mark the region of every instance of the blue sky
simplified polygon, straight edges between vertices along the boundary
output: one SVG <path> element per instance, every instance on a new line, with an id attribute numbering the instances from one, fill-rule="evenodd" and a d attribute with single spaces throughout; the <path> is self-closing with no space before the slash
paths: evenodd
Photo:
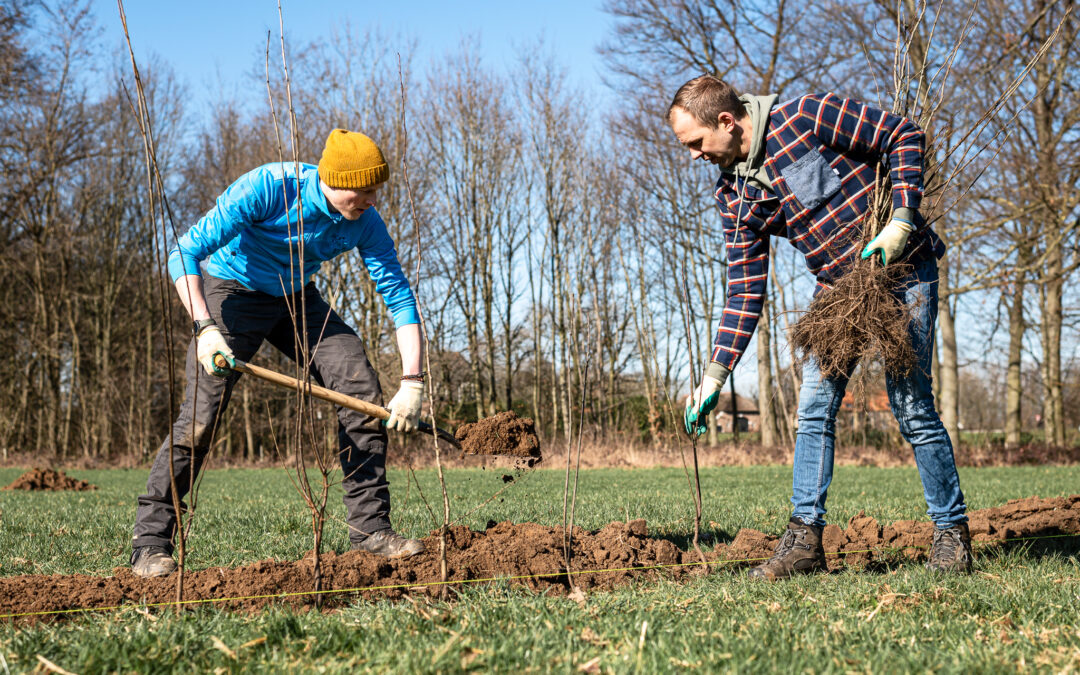
<path id="1" fill-rule="evenodd" d="M 606 37 L 611 18 L 600 10 L 601 0 L 551 0 L 535 3 L 477 0 L 453 2 L 429 0 L 407 0 L 403 2 L 328 2 L 324 0 L 282 0 L 286 36 L 294 43 L 303 43 L 330 33 L 333 26 L 348 22 L 357 30 L 376 25 L 387 34 L 414 37 L 420 49 L 415 64 L 421 68 L 430 59 L 455 48 L 464 36 L 479 36 L 484 59 L 492 66 L 511 65 L 515 56 L 514 46 L 535 41 L 540 35 L 559 55 L 559 60 L 570 69 L 570 77 L 585 88 L 600 87 L 601 62 L 594 48 Z M 279 27 L 276 0 L 190 0 L 184 3 L 147 0 L 126 0 L 125 10 L 136 55 L 142 61 L 154 53 L 168 63 L 188 86 L 198 107 L 202 107 L 217 93 L 248 85 L 244 75 L 263 58 L 267 30 L 277 40 Z M 122 32 L 116 0 L 92 0 L 107 46 L 118 47 L 122 44 Z"/>

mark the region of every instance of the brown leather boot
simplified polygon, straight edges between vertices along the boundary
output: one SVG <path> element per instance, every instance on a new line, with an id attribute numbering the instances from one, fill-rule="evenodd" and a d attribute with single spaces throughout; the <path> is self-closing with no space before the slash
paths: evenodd
<path id="1" fill-rule="evenodd" d="M 934 528 L 931 552 L 926 567 L 933 572 L 966 574 L 971 572 L 973 555 L 972 555 L 970 534 L 967 522 L 944 529 Z"/>
<path id="2" fill-rule="evenodd" d="M 778 543 L 770 560 L 749 570 L 748 578 L 774 581 L 788 578 L 796 574 L 807 574 L 827 571 L 827 567 L 822 542 L 822 527 L 806 524 L 792 517 L 788 524 L 787 529 Z"/>

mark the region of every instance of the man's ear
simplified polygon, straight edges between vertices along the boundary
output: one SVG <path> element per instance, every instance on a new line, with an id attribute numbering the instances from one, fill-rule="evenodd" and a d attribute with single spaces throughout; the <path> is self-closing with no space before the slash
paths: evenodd
<path id="1" fill-rule="evenodd" d="M 718 121 L 718 127 L 727 131 L 731 131 L 735 121 L 734 116 L 729 112 L 719 112 L 717 119 Z"/>

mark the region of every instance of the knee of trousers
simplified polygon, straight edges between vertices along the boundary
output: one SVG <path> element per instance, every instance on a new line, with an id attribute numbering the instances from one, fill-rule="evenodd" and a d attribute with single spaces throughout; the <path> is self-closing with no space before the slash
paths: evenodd
<path id="1" fill-rule="evenodd" d="M 908 407 L 896 416 L 901 433 L 909 442 L 921 441 L 926 442 L 943 437 L 947 438 L 947 432 L 935 408 L 931 405 L 916 405 Z"/>
<path id="2" fill-rule="evenodd" d="M 352 439 L 354 443 L 362 449 L 381 445 L 385 448 L 387 440 L 387 432 L 381 421 L 361 412 L 341 407 L 338 411 L 339 434 Z"/>
<path id="3" fill-rule="evenodd" d="M 911 444 L 916 447 L 937 444 L 949 444 L 950 440 L 946 429 L 940 420 L 935 420 L 931 423 L 915 425 L 908 423 L 904 423 L 900 425 L 900 430 L 903 437 Z"/>
<path id="4" fill-rule="evenodd" d="M 383 430 L 380 436 L 360 445 L 345 444 L 339 452 L 339 460 L 343 467 L 354 467 L 362 465 L 369 466 L 379 466 L 384 465 L 387 452 L 386 434 Z"/>
<path id="5" fill-rule="evenodd" d="M 800 400 L 797 412 L 797 417 L 800 427 L 805 423 L 816 423 L 825 425 L 834 424 L 839 407 L 839 402 L 837 394 L 833 392 L 815 391 L 810 396 Z"/>
<path id="6" fill-rule="evenodd" d="M 213 437 L 215 425 L 196 422 L 194 424 L 188 423 L 175 425 L 173 429 L 173 445 L 197 450 L 197 454 L 204 454 L 208 450 Z"/>
<path id="7" fill-rule="evenodd" d="M 825 408 L 800 410 L 797 417 L 797 431 L 800 433 L 815 433 L 824 432 L 829 433 L 834 432 L 836 421 L 836 413 Z"/>

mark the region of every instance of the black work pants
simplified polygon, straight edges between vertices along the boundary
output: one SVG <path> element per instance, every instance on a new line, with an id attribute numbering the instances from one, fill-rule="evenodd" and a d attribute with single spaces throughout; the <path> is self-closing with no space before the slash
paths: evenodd
<path id="1" fill-rule="evenodd" d="M 338 446 L 343 476 L 344 500 L 351 541 L 359 542 L 368 534 L 389 528 L 389 487 L 385 474 L 387 433 L 371 416 L 338 406 Z M 204 292 L 208 308 L 237 359 L 250 361 L 265 340 L 295 360 L 294 328 L 287 302 L 295 304 L 299 331 L 300 292 L 288 299 L 248 289 L 236 281 L 219 279 L 204 275 Z M 322 386 L 382 406 L 382 395 L 377 375 L 367 359 L 363 342 L 321 296 L 313 282 L 303 289 L 312 378 Z M 227 406 L 233 388 L 242 374 L 235 372 L 224 378 L 208 375 L 196 359 L 196 342 L 193 338 L 187 350 L 185 399 L 172 429 L 172 462 L 178 497 L 182 500 L 195 480 L 209 450 L 216 423 Z M 139 496 L 132 547 L 155 545 L 171 550 L 176 523 L 169 474 L 170 438 L 166 437 L 151 468 L 146 494 Z"/>

